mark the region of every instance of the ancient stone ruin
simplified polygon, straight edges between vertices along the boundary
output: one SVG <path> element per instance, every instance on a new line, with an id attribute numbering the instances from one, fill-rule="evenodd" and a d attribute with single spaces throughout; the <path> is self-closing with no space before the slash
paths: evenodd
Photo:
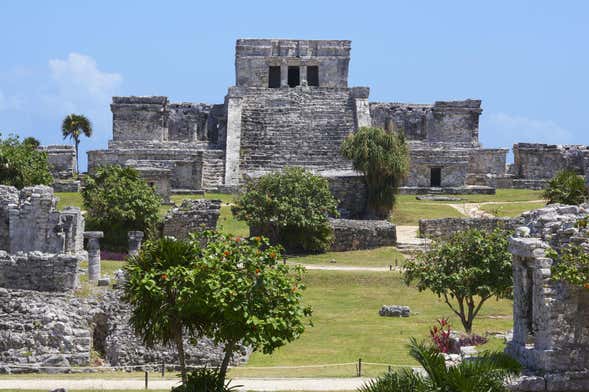
<path id="1" fill-rule="evenodd" d="M 558 250 L 570 243 L 589 245 L 588 229 L 579 229 L 576 224 L 578 220 L 589 216 L 589 205 L 575 206 L 550 205 L 544 208 L 523 214 L 524 226 L 517 229 L 517 236 L 510 238 L 510 250 L 513 255 L 514 289 L 514 325 L 513 340 L 509 342 L 506 351 L 519 360 L 526 369 L 526 374 L 513 385 L 513 390 L 524 391 L 589 391 L 589 290 L 572 286 L 566 283 L 551 279 L 551 269 L 555 261 L 546 256 L 546 251 L 549 247 Z"/>
<path id="2" fill-rule="evenodd" d="M 37 149 L 46 153 L 50 171 L 54 181 L 52 185 L 56 192 L 75 192 L 79 191 L 80 181 L 74 179 L 76 160 L 76 156 L 75 147 L 71 145 L 50 145 L 37 147 L 39 148 Z"/>
<path id="3" fill-rule="evenodd" d="M 178 239 L 187 239 L 190 233 L 197 231 L 208 230 L 212 230 L 216 229 L 218 219 L 220 212 L 221 200 L 193 199 L 185 199 L 179 207 L 175 207 L 170 210 L 164 219 L 162 234 L 166 236 L 174 237 Z"/>
<path id="4" fill-rule="evenodd" d="M 101 281 L 99 242 L 103 232 L 84 232 L 84 219 L 79 209 L 70 207 L 58 212 L 52 187 L 43 186 L 28 187 L 20 191 L 12 187 L 0 186 L 0 373 L 37 372 L 71 372 L 73 367 L 105 364 L 117 367 L 146 365 L 159 368 L 164 362 L 173 368 L 177 362 L 175 350 L 163 347 L 148 350 L 129 328 L 130 307 L 120 300 L 121 291 L 103 288 L 99 296 L 81 296 L 75 291 L 80 288 L 80 261 L 88 260 L 89 281 Z M 210 339 L 202 338 L 194 344 L 187 342 L 188 364 L 217 366 L 223 358 L 222 346 L 217 346 Z M 234 358 L 233 364 L 245 360 L 250 353 L 244 346 Z M 136 249 L 142 237 L 142 232 L 134 232 L 129 235 Z M 91 352 L 97 353 L 102 359 L 91 363 Z M 83 249 L 84 237 L 88 240 L 88 253 Z"/>
<path id="5" fill-rule="evenodd" d="M 236 188 L 248 178 L 289 166 L 301 166 L 327 176 L 357 177 L 350 164 L 338 151 L 345 136 L 364 126 L 376 126 L 391 130 L 403 130 L 411 147 L 411 171 L 402 191 L 423 193 L 434 190 L 458 193 L 479 192 L 491 193 L 494 179 L 505 176 L 505 160 L 507 149 L 482 149 L 479 140 L 479 117 L 482 111 L 480 100 L 440 101 L 430 104 L 378 103 L 369 101 L 369 87 L 348 87 L 351 41 L 337 40 L 238 39 L 236 43 L 236 86 L 229 87 L 224 103 L 170 103 L 167 97 L 113 97 L 111 108 L 113 115 L 113 137 L 106 150 L 88 151 L 89 173 L 101 165 L 116 164 L 134 166 L 161 193 L 216 189 Z"/>

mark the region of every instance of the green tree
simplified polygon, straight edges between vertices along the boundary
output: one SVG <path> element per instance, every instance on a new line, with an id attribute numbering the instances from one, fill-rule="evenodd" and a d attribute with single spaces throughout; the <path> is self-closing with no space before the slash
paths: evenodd
<path id="1" fill-rule="evenodd" d="M 210 321 L 205 331 L 207 335 L 213 337 L 216 342 L 224 344 L 225 355 L 220 370 L 220 381 L 224 381 L 230 360 L 239 342 L 250 347 L 255 351 L 260 350 L 265 354 L 270 354 L 277 348 L 298 338 L 304 331 L 307 318 L 311 315 L 311 308 L 302 304 L 302 291 L 306 288 L 302 282 L 304 269 L 299 266 L 291 267 L 280 262 L 281 258 L 279 248 L 270 246 L 268 240 L 262 237 L 243 239 L 216 232 L 192 233 L 192 242 L 198 250 L 197 280 L 202 284 L 202 301 L 196 303 L 195 314 L 202 318 L 208 315 Z"/>
<path id="2" fill-rule="evenodd" d="M 466 332 L 470 334 L 472 331 L 473 321 L 486 301 L 492 297 L 501 298 L 507 298 L 511 296 L 513 283 L 511 259 L 511 255 L 508 249 L 508 237 L 507 233 L 498 229 L 491 232 L 473 229 L 455 234 L 448 241 L 435 243 L 431 249 L 405 264 L 404 280 L 408 285 L 415 281 L 419 291 L 430 290 L 441 298 L 460 319 Z"/>
<path id="3" fill-rule="evenodd" d="M 38 150 L 27 143 L 21 142 L 17 136 L 10 135 L 4 139 L 0 133 L 0 184 L 14 186 L 20 189 L 27 186 L 38 185 L 50 185 L 53 181 L 48 162 L 46 153 Z"/>
<path id="4" fill-rule="evenodd" d="M 161 203 L 161 199 L 149 185 L 142 179 L 134 168 L 112 165 L 99 167 L 93 175 L 87 177 L 85 186 L 82 192 L 83 204 L 87 212 L 86 225 L 89 229 L 104 231 L 104 244 L 107 249 L 121 251 L 127 250 L 127 232 L 131 230 L 139 230 L 153 233 L 159 218 L 158 213 Z"/>
<path id="5" fill-rule="evenodd" d="M 483 353 L 472 359 L 463 361 L 456 365 L 447 367 L 444 356 L 434 348 L 417 342 L 412 338 L 410 342 L 410 354 L 423 368 L 427 376 L 410 369 L 404 369 L 394 372 L 390 372 L 374 380 L 370 381 L 357 390 L 361 392 L 429 392 L 433 391 L 446 392 L 506 392 L 510 390 L 504 385 L 505 378 L 516 375 L 521 371 L 521 365 L 515 360 L 503 353 Z"/>
<path id="6" fill-rule="evenodd" d="M 564 170 L 557 173 L 549 182 L 546 189 L 544 190 L 543 197 L 548 200 L 548 204 L 560 203 L 570 205 L 579 205 L 586 201 L 589 194 L 586 187 L 585 180 L 581 177 L 571 170 Z"/>
<path id="7" fill-rule="evenodd" d="M 199 334 L 200 320 L 194 317 L 186 311 L 198 297 L 192 285 L 194 256 L 194 250 L 190 243 L 167 237 L 154 241 L 146 241 L 138 255 L 130 258 L 124 268 L 127 276 L 127 282 L 124 288 L 123 299 L 131 305 L 131 312 L 130 323 L 136 334 L 141 337 L 145 345 L 152 348 L 157 344 L 175 346 L 178 354 L 183 383 L 187 378 L 184 344 L 185 337 Z"/>
<path id="8" fill-rule="evenodd" d="M 23 144 L 30 147 L 35 149 L 39 147 L 40 145 L 41 144 L 39 140 L 33 137 L 28 137 L 23 140 Z"/>
<path id="9" fill-rule="evenodd" d="M 395 202 L 395 195 L 402 180 L 407 175 L 409 168 L 409 150 L 402 132 L 389 132 L 379 128 L 363 127 L 346 138 L 341 147 L 341 154 L 352 161 L 354 169 L 364 174 L 368 192 L 368 199 L 367 212 L 369 217 L 375 217 L 381 219 L 387 219 L 390 215 Z"/>
<path id="10" fill-rule="evenodd" d="M 548 257 L 552 258 L 555 262 L 552 268 L 552 279 L 564 281 L 574 286 L 589 289 L 589 254 L 585 248 L 581 245 L 575 244 L 569 244 L 561 249 L 559 254 L 554 249 L 550 249 L 546 252 Z"/>
<path id="11" fill-rule="evenodd" d="M 83 135 L 87 137 L 91 137 L 93 132 L 92 126 L 90 120 L 86 116 L 74 114 L 70 114 L 65 117 L 62 123 L 62 134 L 64 139 L 69 138 L 73 140 L 75 144 L 76 156 L 76 173 L 79 173 L 79 152 L 80 136 Z"/>
<path id="12" fill-rule="evenodd" d="M 250 232 L 269 237 L 273 244 L 281 244 L 289 251 L 295 252 L 299 251 L 318 252 L 326 251 L 330 246 L 333 240 L 333 232 L 327 216 L 337 216 L 337 201 L 330 192 L 327 180 L 301 168 L 292 167 L 280 172 L 270 173 L 246 184 L 244 192 L 237 199 L 231 210 L 237 219 L 246 221 L 250 227 Z"/>

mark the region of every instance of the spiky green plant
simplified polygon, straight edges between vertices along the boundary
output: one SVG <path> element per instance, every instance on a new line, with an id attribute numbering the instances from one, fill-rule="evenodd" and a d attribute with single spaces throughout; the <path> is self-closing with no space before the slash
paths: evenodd
<path id="1" fill-rule="evenodd" d="M 402 180 L 407 175 L 409 168 L 409 150 L 402 132 L 388 131 L 379 128 L 363 127 L 346 138 L 341 147 L 341 154 L 352 161 L 354 169 L 364 174 L 368 190 L 367 216 L 384 219 L 389 217 L 395 202 L 395 195 Z"/>
<path id="2" fill-rule="evenodd" d="M 502 353 L 482 353 L 478 357 L 465 360 L 454 366 L 446 366 L 444 356 L 434 348 L 417 342 L 413 337 L 410 342 L 410 354 L 421 366 L 424 370 L 425 374 L 408 369 L 388 373 L 374 380 L 370 381 L 357 390 L 361 392 L 505 392 L 509 390 L 503 383 L 507 377 L 518 374 L 521 370 L 521 365 L 514 359 Z"/>
<path id="3" fill-rule="evenodd" d="M 548 204 L 561 203 L 561 204 L 576 205 L 580 204 L 586 201 L 589 195 L 586 187 L 585 180 L 572 170 L 562 170 L 555 175 L 549 182 L 543 194 L 543 197 L 548 200 Z"/>

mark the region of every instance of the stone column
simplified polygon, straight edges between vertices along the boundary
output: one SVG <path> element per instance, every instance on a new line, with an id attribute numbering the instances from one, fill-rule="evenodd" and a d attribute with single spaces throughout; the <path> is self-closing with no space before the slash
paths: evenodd
<path id="1" fill-rule="evenodd" d="M 240 171 L 239 172 L 241 137 L 241 126 L 242 98 L 239 96 L 230 96 L 226 99 L 227 113 L 226 142 L 225 167 L 225 184 L 229 186 L 235 186 L 239 185 Z"/>
<path id="2" fill-rule="evenodd" d="M 281 64 L 281 87 L 289 87 L 288 84 L 288 66 L 285 62 L 284 64 Z"/>
<path id="3" fill-rule="evenodd" d="M 300 79 L 300 85 L 305 87 L 308 86 L 307 75 L 307 67 L 306 65 L 302 65 L 299 67 Z"/>
<path id="4" fill-rule="evenodd" d="M 129 231 L 128 234 L 128 246 L 129 250 L 128 252 L 129 256 L 133 256 L 137 255 L 141 247 L 142 240 L 145 234 L 141 231 Z"/>
<path id="5" fill-rule="evenodd" d="M 88 232 L 84 232 L 84 237 L 89 240 L 87 244 L 88 258 L 88 281 L 96 281 L 100 278 L 101 274 L 101 259 L 100 246 L 99 239 L 104 237 L 103 232 L 99 231 L 92 231 Z"/>

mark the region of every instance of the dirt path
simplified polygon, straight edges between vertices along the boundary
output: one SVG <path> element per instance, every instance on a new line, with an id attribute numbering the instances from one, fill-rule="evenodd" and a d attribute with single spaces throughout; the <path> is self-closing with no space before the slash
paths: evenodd
<path id="1" fill-rule="evenodd" d="M 294 265 L 296 264 L 304 266 L 308 270 L 314 270 L 337 271 L 347 271 L 351 272 L 360 271 L 376 272 L 391 271 L 390 267 L 374 267 L 352 266 L 321 265 L 315 264 L 305 264 L 293 262 L 288 263 Z M 400 267 L 393 267 L 394 270 L 401 270 Z"/>
<path id="2" fill-rule="evenodd" d="M 544 200 L 530 200 L 532 201 L 511 202 L 507 201 L 501 202 L 491 202 L 469 203 L 451 203 L 445 204 L 455 209 L 464 215 L 474 218 L 493 218 L 494 215 L 479 208 L 483 205 L 511 204 L 525 203 L 544 202 Z"/>
<path id="3" fill-rule="evenodd" d="M 242 378 L 233 380 L 232 385 L 241 385 L 239 391 L 348 391 L 355 390 L 369 379 L 363 378 L 259 378 Z M 33 379 L 18 379 L 0 379 L 0 389 L 51 390 L 61 388 L 68 390 L 140 390 L 145 388 L 144 380 L 132 379 L 91 379 L 69 380 Z M 168 389 L 179 384 L 177 380 L 155 380 L 149 382 L 149 389 Z"/>

